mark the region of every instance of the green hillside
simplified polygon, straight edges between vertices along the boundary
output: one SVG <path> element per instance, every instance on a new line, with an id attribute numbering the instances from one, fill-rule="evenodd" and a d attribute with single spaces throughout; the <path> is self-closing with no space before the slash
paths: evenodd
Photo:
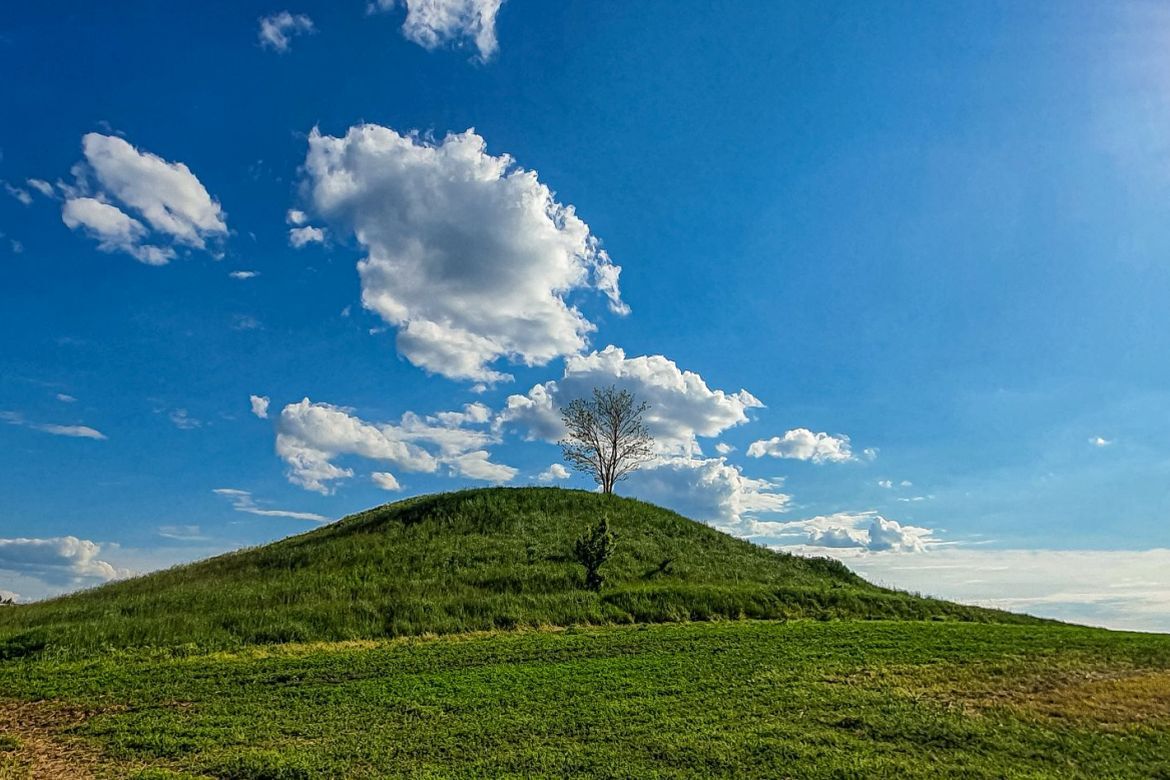
<path id="1" fill-rule="evenodd" d="M 492 488 L 414 498 L 372 509 L 310 532 L 281 541 L 41 603 L 0 610 L 0 660 L 56 650 L 82 653 L 114 647 L 230 648 L 248 644 L 365 639 L 526 627 L 759 618 L 955 619 L 969 621 L 1024 622 L 1029 618 L 927 599 L 872 586 L 835 561 L 784 555 L 734 538 L 659 507 L 630 499 L 556 488 Z M 604 514 L 619 538 L 616 556 L 602 569 L 608 580 L 600 595 L 583 588 L 583 569 L 569 558 L 573 540 Z"/>
<path id="2" fill-rule="evenodd" d="M 559 489 L 488 489 L 416 498 L 373 509 L 297 537 L 59 599 L 0 610 L 0 779 L 85 778 L 272 780 L 404 777 L 811 777 L 1170 777 L 1170 637 L 1109 632 L 957 605 L 874 587 L 833 561 L 777 554 L 643 502 Z M 619 553 L 603 568 L 609 580 L 599 594 L 583 588 L 583 569 L 568 558 L 573 539 L 603 514 L 619 537 Z"/>

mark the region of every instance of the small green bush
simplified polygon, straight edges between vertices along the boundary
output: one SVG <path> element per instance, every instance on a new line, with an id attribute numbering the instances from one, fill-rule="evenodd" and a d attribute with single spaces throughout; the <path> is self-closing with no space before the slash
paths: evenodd
<path id="1" fill-rule="evenodd" d="M 574 542 L 573 553 L 574 557 L 586 570 L 585 584 L 587 588 L 596 592 L 600 591 L 605 579 L 599 570 L 601 566 L 612 557 L 616 547 L 616 538 L 609 529 L 607 520 L 603 517 L 595 526 L 588 530 Z"/>

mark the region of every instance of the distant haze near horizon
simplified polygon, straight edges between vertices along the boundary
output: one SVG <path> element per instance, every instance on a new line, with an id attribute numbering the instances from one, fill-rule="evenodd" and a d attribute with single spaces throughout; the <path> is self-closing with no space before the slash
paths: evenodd
<path id="1" fill-rule="evenodd" d="M 559 406 L 597 386 L 619 385 L 647 402 L 657 458 L 617 489 L 776 549 L 837 557 L 874 582 L 967 602 L 1109 627 L 1170 632 L 1170 10 L 1142 2 L 1068 2 L 633 4 L 505 0 L 169 5 L 134 0 L 113 12 L 86 2 L 7 8 L 0 19 L 0 102 L 9 118 L 0 134 L 0 596 L 31 600 L 279 538 L 400 497 L 488 484 L 593 487 L 561 464 Z"/>

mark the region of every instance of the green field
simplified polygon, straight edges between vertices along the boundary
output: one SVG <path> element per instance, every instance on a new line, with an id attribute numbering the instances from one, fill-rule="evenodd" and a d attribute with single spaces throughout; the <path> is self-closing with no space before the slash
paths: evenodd
<path id="1" fill-rule="evenodd" d="M 47 602 L 0 609 L 0 779 L 94 777 L 266 779 L 356 777 L 1085 777 L 1170 778 L 1170 636 L 1108 632 L 958 605 L 874 587 L 835 562 L 779 555 L 642 502 L 553 489 L 489 489 L 406 500 L 277 543 Z M 619 554 L 603 568 L 609 579 L 599 594 L 583 588 L 583 570 L 567 555 L 574 538 L 603 512 L 619 535 Z"/>
<path id="2" fill-rule="evenodd" d="M 250 778 L 551 776 L 940 777 L 1170 777 L 1170 638 L 1067 627 L 920 622 L 747 621 L 493 634 L 331 645 L 276 646 L 175 658 L 141 652 L 74 661 L 22 660 L 0 665 L 0 691 L 8 704 L 0 766 L 18 778 L 34 759 L 52 760 L 47 741 L 75 767 L 102 776 Z"/>

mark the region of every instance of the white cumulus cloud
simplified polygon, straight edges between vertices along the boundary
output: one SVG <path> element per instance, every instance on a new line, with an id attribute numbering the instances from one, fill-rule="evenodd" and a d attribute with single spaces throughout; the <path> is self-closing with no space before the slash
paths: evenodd
<path id="1" fill-rule="evenodd" d="M 354 415 L 350 410 L 323 403 L 315 403 L 306 398 L 283 409 L 277 424 L 276 451 L 288 466 L 289 480 L 307 489 L 325 493 L 332 492 L 332 483 L 354 476 L 351 468 L 339 466 L 333 461 L 349 455 L 388 464 L 403 471 L 433 473 L 444 465 L 452 475 L 493 482 L 509 481 L 517 473 L 515 468 L 491 462 L 486 447 L 498 440 L 490 430 L 464 427 L 468 425 L 482 425 L 487 419 L 479 404 L 469 404 L 461 411 L 425 417 L 407 411 L 398 423 L 370 423 Z"/>
<path id="2" fill-rule="evenodd" d="M 388 472 L 372 472 L 371 478 L 377 486 L 385 490 L 392 491 L 398 491 L 402 489 L 400 484 L 394 475 Z"/>
<path id="3" fill-rule="evenodd" d="M 179 243 L 203 249 L 207 239 L 226 234 L 227 230 L 222 209 L 186 165 L 178 162 L 170 163 L 149 152 L 141 152 L 122 138 L 93 133 L 83 136 L 83 149 L 86 160 L 102 189 L 141 215 L 154 230 L 172 237 Z"/>
<path id="4" fill-rule="evenodd" d="M 90 585 L 115 579 L 129 573 L 99 558 L 103 547 L 98 543 L 73 536 L 47 538 L 12 538 L 0 539 L 0 569 L 21 575 L 36 578 L 52 585 Z"/>
<path id="5" fill-rule="evenodd" d="M 537 476 L 538 481 L 543 482 L 551 482 L 557 480 L 562 480 L 570 478 L 570 473 L 566 467 L 558 463 L 554 463 Z"/>
<path id="6" fill-rule="evenodd" d="M 298 249 L 312 243 L 323 243 L 325 239 L 325 235 L 323 230 L 317 227 L 311 226 L 291 228 L 288 232 L 290 245 Z"/>
<path id="7" fill-rule="evenodd" d="M 745 529 L 745 535 L 754 540 L 772 546 L 823 555 L 823 549 L 850 549 L 873 552 L 922 552 L 939 543 L 931 529 L 903 524 L 884 517 L 873 511 L 859 512 L 843 512 L 790 521 L 756 521 Z"/>
<path id="8" fill-rule="evenodd" d="M 267 419 L 270 400 L 267 396 L 250 395 L 251 412 L 257 417 L 261 419 Z"/>
<path id="9" fill-rule="evenodd" d="M 800 460 L 817 463 L 850 461 L 854 459 L 848 436 L 823 433 L 816 433 L 804 428 L 797 428 L 786 432 L 783 436 L 776 436 L 766 440 L 755 441 L 748 447 L 747 456 L 755 458 L 767 456 Z"/>
<path id="10" fill-rule="evenodd" d="M 484 450 L 477 450 L 472 452 L 450 456 L 446 461 L 457 475 L 478 480 L 496 483 L 507 482 L 514 478 L 518 471 L 515 467 L 490 462 L 490 454 Z"/>
<path id="11" fill-rule="evenodd" d="M 430 51 L 449 44 L 460 45 L 466 43 L 474 44 L 481 60 L 486 61 L 497 51 L 498 47 L 495 30 L 495 19 L 504 0 L 400 0 L 375 0 L 367 7 L 372 11 L 388 11 L 400 5 L 406 6 L 406 17 L 402 26 L 403 36 Z"/>
<path id="12" fill-rule="evenodd" d="M 77 185 L 61 185 L 66 197 L 62 209 L 62 220 L 72 229 L 80 228 L 97 240 L 102 251 L 124 251 L 142 262 L 162 266 L 176 255 L 172 246 L 158 246 L 159 241 L 205 250 L 209 241 L 227 236 L 227 228 L 221 208 L 187 166 L 180 162 L 171 163 L 151 153 L 140 151 L 120 137 L 88 132 L 82 140 L 85 162 L 75 167 Z"/>
<path id="13" fill-rule="evenodd" d="M 261 47 L 283 53 L 289 50 L 293 36 L 315 32 L 314 25 L 310 17 L 304 14 L 293 14 L 286 10 L 259 19 L 258 39 Z"/>
<path id="14" fill-rule="evenodd" d="M 592 289 L 607 295 L 612 311 L 625 313 L 617 283 L 619 271 L 571 205 L 560 204 L 535 172 L 519 168 L 509 155 L 488 155 L 484 140 L 471 130 L 437 140 L 370 124 L 354 126 L 341 139 L 311 132 L 305 167 L 304 191 L 315 213 L 324 218 L 335 232 L 354 235 L 368 255 L 358 263 L 364 306 L 398 329 L 397 344 L 400 353 L 415 365 L 446 377 L 490 383 L 509 378 L 491 365 L 503 357 L 527 365 L 542 365 L 557 357 L 580 353 L 595 327 L 566 297 L 575 290 Z"/>
<path id="15" fill-rule="evenodd" d="M 738 534 L 742 524 L 757 516 L 782 512 L 787 509 L 791 496 L 778 491 L 778 482 L 746 477 L 738 467 L 727 463 L 723 457 L 710 459 L 680 457 L 661 460 L 629 476 L 621 492 L 671 509 L 683 515 Z"/>
<path id="16" fill-rule="evenodd" d="M 638 401 L 646 401 L 649 405 L 643 419 L 661 454 L 696 455 L 701 451 L 696 437 L 713 437 L 732 427 L 748 421 L 746 410 L 764 405 L 748 391 L 728 392 L 710 389 L 699 373 L 681 369 L 672 361 L 661 355 L 626 358 L 624 350 L 611 345 L 600 351 L 566 358 L 563 378 L 534 386 L 526 395 L 510 395 L 497 421 L 498 426 L 517 429 L 530 438 L 556 442 L 564 431 L 559 409 L 573 399 L 590 397 L 594 388 L 613 386 L 631 391 Z"/>
<path id="17" fill-rule="evenodd" d="M 174 249 L 142 243 L 149 232 L 142 223 L 127 214 L 117 207 L 90 197 L 79 197 L 66 200 L 62 209 L 62 222 L 72 230 L 81 229 L 98 243 L 99 250 L 110 253 L 121 251 L 148 265 L 166 265 L 175 255 Z"/>

